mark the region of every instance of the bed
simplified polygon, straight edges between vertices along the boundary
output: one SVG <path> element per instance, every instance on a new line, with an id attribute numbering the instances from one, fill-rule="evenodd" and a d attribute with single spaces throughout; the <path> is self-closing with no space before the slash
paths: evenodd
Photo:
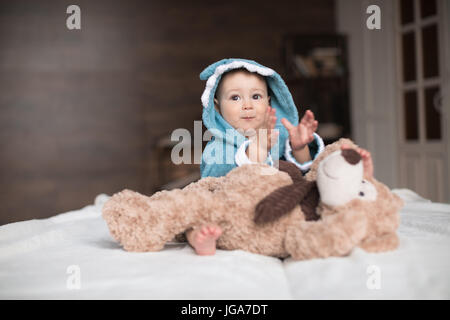
<path id="1" fill-rule="evenodd" d="M 432 203 L 407 189 L 395 189 L 394 192 L 404 199 L 405 205 L 401 212 L 401 224 L 399 228 L 400 246 L 397 251 L 375 254 L 367 253 L 356 247 L 349 256 L 305 261 L 282 260 L 241 251 L 219 251 L 213 256 L 197 256 L 187 243 L 170 243 L 161 252 L 135 253 L 124 251 L 111 237 L 106 225 L 101 216 L 101 208 L 109 196 L 102 194 L 97 196 L 94 203 L 81 209 L 60 214 L 47 219 L 18 222 L 0 226 L 0 299 L 194 299 L 234 299 L 290 300 L 303 299 L 450 299 L 450 204 Z"/>

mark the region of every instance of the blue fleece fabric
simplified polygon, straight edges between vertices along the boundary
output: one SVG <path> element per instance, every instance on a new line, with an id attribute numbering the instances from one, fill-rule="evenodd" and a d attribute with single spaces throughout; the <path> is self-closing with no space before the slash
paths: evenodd
<path id="1" fill-rule="evenodd" d="M 214 96 L 223 73 L 216 78 L 207 101 L 207 106 L 203 108 L 202 120 L 205 126 L 213 135 L 203 151 L 200 169 L 202 178 L 210 176 L 215 177 L 224 176 L 231 170 L 237 166 L 234 161 L 234 157 L 239 147 L 247 138 L 235 130 L 214 108 Z M 212 64 L 200 73 L 200 80 L 208 80 L 216 71 L 217 67 L 238 61 L 244 63 L 243 67 L 247 69 L 246 63 L 270 70 L 272 74 L 265 76 L 271 98 L 270 103 L 271 107 L 276 108 L 276 115 L 277 119 L 275 128 L 279 130 L 279 137 L 277 145 L 272 147 L 270 153 L 273 160 L 279 159 L 284 155 L 285 149 L 285 143 L 289 136 L 287 129 L 281 123 L 281 118 L 286 118 L 294 125 L 298 125 L 299 119 L 298 113 L 291 94 L 288 88 L 280 75 L 271 69 L 263 66 L 254 61 L 245 59 L 224 59 Z M 243 66 L 229 66 L 224 73 L 229 70 Z"/>

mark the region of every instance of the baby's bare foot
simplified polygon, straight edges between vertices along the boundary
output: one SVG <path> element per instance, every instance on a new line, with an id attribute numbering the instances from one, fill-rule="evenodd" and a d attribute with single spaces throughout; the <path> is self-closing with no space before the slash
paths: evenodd
<path id="1" fill-rule="evenodd" d="M 216 242 L 220 235 L 221 235 L 222 231 L 220 227 L 216 225 L 205 225 L 201 227 L 193 230 L 188 234 L 188 240 L 191 245 L 195 250 L 198 255 L 214 255 L 216 250 Z"/>

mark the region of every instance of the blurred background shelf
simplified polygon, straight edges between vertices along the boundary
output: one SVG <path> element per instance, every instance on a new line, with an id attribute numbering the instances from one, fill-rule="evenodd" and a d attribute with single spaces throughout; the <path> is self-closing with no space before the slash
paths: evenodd
<path id="1" fill-rule="evenodd" d="M 318 133 L 324 140 L 325 144 L 331 143 L 342 137 L 351 138 L 349 95 L 349 84 L 346 42 L 346 37 L 338 34 L 286 34 L 283 38 L 283 49 L 282 54 L 283 60 L 285 81 L 290 90 L 299 112 L 300 119 L 308 108 L 312 111 L 319 122 Z"/>
<path id="2" fill-rule="evenodd" d="M 153 186 L 153 192 L 164 190 L 168 190 L 185 187 L 187 185 L 200 179 L 200 165 L 194 163 L 190 164 L 186 163 L 176 164 L 172 161 L 172 150 L 174 146 L 179 144 L 180 142 L 171 140 L 169 133 L 159 138 L 156 143 L 153 151 L 155 164 L 153 167 L 155 180 Z M 191 155 L 194 155 L 193 143 L 187 145 L 183 148 L 191 148 Z"/>

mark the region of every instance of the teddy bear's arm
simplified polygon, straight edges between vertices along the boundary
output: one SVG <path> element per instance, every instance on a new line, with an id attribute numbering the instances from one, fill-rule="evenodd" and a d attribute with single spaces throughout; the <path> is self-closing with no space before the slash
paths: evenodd
<path id="1" fill-rule="evenodd" d="M 363 240 L 359 246 L 366 251 L 371 252 L 381 252 L 394 250 L 398 247 L 399 243 L 399 239 L 396 233 L 392 232 L 393 233 L 387 233 L 377 237 L 371 237 Z"/>
<path id="2" fill-rule="evenodd" d="M 288 173 L 294 183 L 298 182 L 299 181 L 305 180 L 301 172 L 298 168 L 297 166 L 290 162 L 282 160 L 279 160 L 279 164 L 278 166 L 280 171 L 282 171 Z"/>
<path id="3" fill-rule="evenodd" d="M 302 221 L 295 225 L 290 226 L 286 234 L 285 245 L 286 251 L 296 260 L 300 260 L 316 258 L 323 258 L 331 256 L 340 256 L 348 254 L 366 235 L 367 225 L 367 219 L 365 215 L 355 211 L 344 212 L 324 217 L 321 221 Z"/>

